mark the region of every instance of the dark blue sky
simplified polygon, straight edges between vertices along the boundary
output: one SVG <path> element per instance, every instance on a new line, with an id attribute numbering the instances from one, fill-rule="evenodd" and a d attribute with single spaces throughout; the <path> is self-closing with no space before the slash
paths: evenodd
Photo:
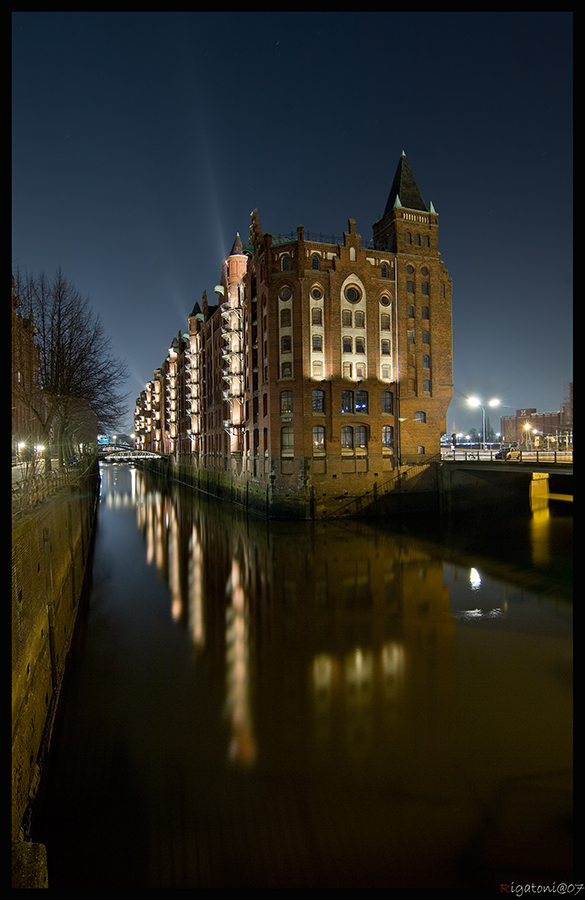
<path id="1" fill-rule="evenodd" d="M 129 428 L 134 400 L 165 357 L 173 335 L 186 329 L 188 314 L 205 289 L 210 299 L 237 231 L 247 240 L 251 211 L 257 207 L 263 229 L 275 233 L 305 229 L 342 234 L 353 217 L 363 238 L 371 238 L 373 222 L 383 211 L 401 152 L 405 150 L 424 198 L 439 212 L 439 250 L 453 280 L 454 397 L 447 418 L 448 430 L 481 427 L 481 414 L 466 407 L 465 396 L 499 397 L 503 415 L 524 407 L 558 411 L 572 373 L 572 15 L 568 13 L 209 13 L 13 12 L 13 270 L 52 275 L 59 266 L 99 313 L 117 354 L 128 361 Z"/>

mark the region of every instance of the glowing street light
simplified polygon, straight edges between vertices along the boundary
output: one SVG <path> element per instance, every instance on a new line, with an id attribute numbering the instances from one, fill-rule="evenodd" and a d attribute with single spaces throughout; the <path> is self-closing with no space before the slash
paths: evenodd
<path id="1" fill-rule="evenodd" d="M 482 443 L 485 450 L 486 411 L 484 406 L 478 398 L 474 397 L 468 399 L 468 403 L 473 407 L 480 407 L 482 411 Z M 487 405 L 491 407 L 498 407 L 500 400 L 495 398 L 488 401 Z"/>

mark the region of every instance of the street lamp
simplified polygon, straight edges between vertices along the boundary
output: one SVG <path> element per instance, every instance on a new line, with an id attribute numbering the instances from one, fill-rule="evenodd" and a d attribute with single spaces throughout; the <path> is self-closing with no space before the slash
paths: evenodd
<path id="1" fill-rule="evenodd" d="M 474 397 L 467 399 L 470 406 L 476 407 L 480 407 L 482 411 L 482 441 L 485 450 L 486 411 L 485 407 L 478 398 Z M 487 405 L 491 407 L 495 407 L 499 405 L 500 402 L 499 399 L 492 399 L 488 401 Z"/>

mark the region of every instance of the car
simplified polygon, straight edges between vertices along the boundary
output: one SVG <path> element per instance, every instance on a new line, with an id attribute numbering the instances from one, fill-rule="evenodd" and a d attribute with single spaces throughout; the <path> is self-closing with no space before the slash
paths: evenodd
<path id="1" fill-rule="evenodd" d="M 520 460 L 521 456 L 521 451 L 517 449 L 510 448 L 506 449 L 502 448 L 495 456 L 495 459 L 510 460 Z"/>

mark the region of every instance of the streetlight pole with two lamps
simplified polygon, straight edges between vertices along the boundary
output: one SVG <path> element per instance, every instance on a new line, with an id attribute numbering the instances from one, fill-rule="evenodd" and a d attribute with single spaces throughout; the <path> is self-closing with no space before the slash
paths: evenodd
<path id="1" fill-rule="evenodd" d="M 468 398 L 468 404 L 474 407 L 480 407 L 482 411 L 482 439 L 483 449 L 485 449 L 486 439 L 485 430 L 486 432 L 486 411 L 485 407 L 479 399 L 475 397 Z M 491 407 L 496 407 L 500 403 L 499 399 L 492 399 L 488 401 L 487 405 Z"/>

